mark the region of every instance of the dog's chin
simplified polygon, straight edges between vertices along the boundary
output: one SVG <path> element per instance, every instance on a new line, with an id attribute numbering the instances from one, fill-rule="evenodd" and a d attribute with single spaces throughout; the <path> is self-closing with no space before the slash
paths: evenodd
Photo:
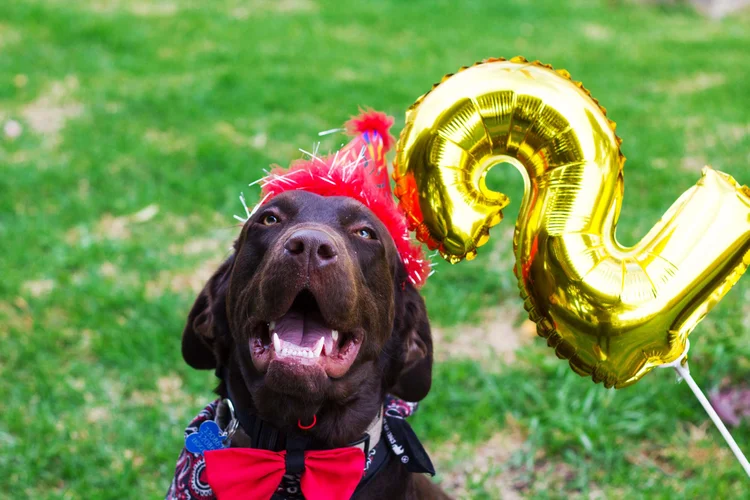
<path id="1" fill-rule="evenodd" d="M 313 401 L 323 398 L 328 391 L 331 381 L 325 372 L 319 365 L 307 364 L 297 364 L 285 363 L 274 360 L 269 363 L 263 379 L 263 384 L 267 390 L 302 400 Z"/>

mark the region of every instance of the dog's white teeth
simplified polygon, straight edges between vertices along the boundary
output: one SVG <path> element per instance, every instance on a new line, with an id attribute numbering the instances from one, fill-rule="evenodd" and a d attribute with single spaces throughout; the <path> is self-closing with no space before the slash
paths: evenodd
<path id="1" fill-rule="evenodd" d="M 275 329 L 276 323 L 275 321 L 271 321 L 268 325 L 270 331 L 273 331 Z"/>
<path id="2" fill-rule="evenodd" d="M 310 357 L 319 357 L 322 351 L 324 344 L 324 337 L 320 337 L 313 348 Z"/>
<path id="3" fill-rule="evenodd" d="M 338 332 L 337 330 L 332 330 L 332 331 L 331 335 L 334 342 L 337 342 L 339 333 Z"/>
<path id="4" fill-rule="evenodd" d="M 323 346 L 320 340 L 312 350 L 308 348 L 285 344 L 285 342 L 279 339 L 277 334 L 273 334 L 274 347 L 278 355 L 283 356 L 292 356 L 304 358 L 313 358 L 319 356 L 321 350 Z"/>

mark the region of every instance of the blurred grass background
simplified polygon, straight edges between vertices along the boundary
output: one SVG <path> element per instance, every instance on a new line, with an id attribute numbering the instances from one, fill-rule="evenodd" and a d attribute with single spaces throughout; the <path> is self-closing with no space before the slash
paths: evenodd
<path id="1" fill-rule="evenodd" d="M 394 114 L 400 131 L 405 109 L 443 75 L 485 57 L 522 55 L 568 69 L 607 109 L 624 141 L 626 193 L 617 237 L 626 244 L 639 240 L 679 195 L 696 182 L 705 163 L 750 183 L 749 59 L 750 17 L 746 11 L 723 20 L 707 20 L 685 5 L 613 1 L 432 1 L 224 0 L 24 0 L 0 5 L 0 460 L 0 491 L 9 498 L 159 498 L 171 480 L 185 425 L 212 397 L 213 373 L 190 370 L 179 356 L 182 325 L 196 292 L 225 255 L 238 229 L 231 214 L 240 213 L 239 192 L 258 198 L 247 186 L 271 163 L 287 164 L 315 141 L 319 131 L 339 126 L 364 105 Z M 666 370 L 653 373 L 631 388 L 611 392 L 573 374 L 526 326 L 513 278 L 510 234 L 523 187 L 518 173 L 494 169 L 492 181 L 515 201 L 477 260 L 453 266 L 441 262 L 424 292 L 438 340 L 434 388 L 412 422 L 440 466 L 437 480 L 456 495 L 468 498 L 648 498 L 741 497 L 748 481 L 687 387 Z M 692 334 L 691 368 L 703 388 L 714 389 L 750 378 L 750 282 L 746 277 Z M 750 452 L 750 424 L 733 430 L 741 447 Z M 328 135 L 320 150 L 333 150 L 346 138 Z"/>

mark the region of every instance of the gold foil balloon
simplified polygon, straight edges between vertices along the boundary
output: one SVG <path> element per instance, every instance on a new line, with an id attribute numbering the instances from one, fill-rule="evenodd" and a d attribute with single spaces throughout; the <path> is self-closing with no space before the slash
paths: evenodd
<path id="1" fill-rule="evenodd" d="M 742 275 L 750 263 L 750 189 L 738 185 L 729 175 L 706 168 L 697 184 L 682 195 L 639 243 L 629 249 L 616 242 L 615 231 L 623 196 L 623 163 L 614 124 L 581 84 L 570 80 L 569 73 L 521 58 L 489 60 L 446 77 L 409 109 L 399 144 L 394 175 L 401 204 L 419 238 L 454 263 L 476 255 L 476 249 L 487 241 L 490 228 L 501 220 L 507 196 L 489 190 L 483 181 L 489 169 L 499 163 L 513 163 L 525 178 L 525 193 L 514 233 L 515 272 L 528 314 L 560 358 L 568 359 L 573 370 L 609 387 L 621 387 L 634 383 L 654 367 L 677 359 L 684 352 L 687 335 Z"/>

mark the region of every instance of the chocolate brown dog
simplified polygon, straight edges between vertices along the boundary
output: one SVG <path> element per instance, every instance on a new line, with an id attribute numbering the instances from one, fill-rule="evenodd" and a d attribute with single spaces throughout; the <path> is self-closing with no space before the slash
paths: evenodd
<path id="1" fill-rule="evenodd" d="M 431 388 L 432 342 L 424 301 L 409 280 L 389 232 L 367 207 L 349 197 L 324 197 L 304 191 L 290 191 L 274 197 L 245 223 L 228 260 L 211 277 L 190 311 L 182 342 L 182 354 L 187 363 L 196 369 L 217 369 L 222 381 L 216 391 L 221 398 L 230 398 L 236 410 L 272 426 L 285 437 L 303 435 L 320 448 L 341 448 L 359 440 L 381 413 L 387 392 L 413 403 L 424 398 Z M 373 478 L 357 490 L 353 498 L 448 498 L 423 475 L 410 472 L 399 459 L 389 460 Z M 310 430 L 301 430 L 301 425 L 316 422 Z M 244 429 L 246 436 L 254 431 Z"/>

